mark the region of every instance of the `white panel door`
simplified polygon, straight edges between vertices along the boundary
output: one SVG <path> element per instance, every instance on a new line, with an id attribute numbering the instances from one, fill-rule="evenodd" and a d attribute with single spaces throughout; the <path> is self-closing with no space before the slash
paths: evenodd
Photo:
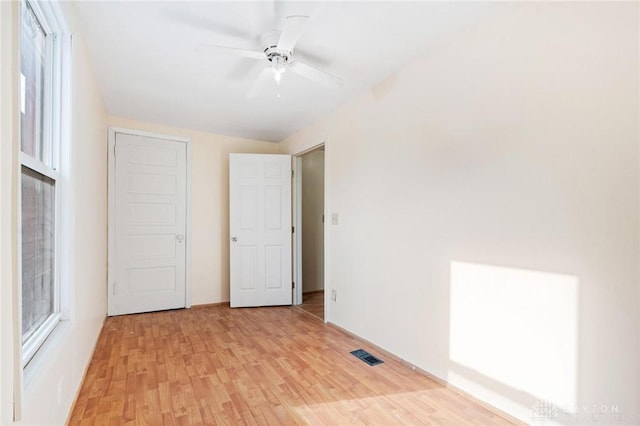
<path id="1" fill-rule="evenodd" d="M 292 304 L 291 253 L 291 155 L 230 154 L 230 307 L 238 307 L 288 305 Z"/>
<path id="2" fill-rule="evenodd" d="M 109 315 L 114 315 L 182 308 L 186 306 L 186 241 L 186 143 L 123 133 L 115 133 L 115 177 L 113 181 L 114 213 L 111 223 L 114 228 L 114 263 L 113 267 L 114 275 L 109 297 Z"/>

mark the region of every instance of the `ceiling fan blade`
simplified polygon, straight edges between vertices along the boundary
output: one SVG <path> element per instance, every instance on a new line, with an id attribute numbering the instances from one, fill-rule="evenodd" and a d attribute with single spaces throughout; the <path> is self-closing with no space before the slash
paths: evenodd
<path id="1" fill-rule="evenodd" d="M 304 77 L 330 88 L 338 88 L 342 86 L 343 82 L 340 78 L 321 70 L 304 63 L 295 61 L 290 64 L 290 69 L 294 72 Z"/>
<path id="2" fill-rule="evenodd" d="M 273 72 L 271 67 L 265 67 L 261 72 L 256 79 L 247 93 L 247 98 L 255 98 L 261 91 L 265 87 L 269 85 L 269 83 L 274 81 Z"/>
<path id="3" fill-rule="evenodd" d="M 202 52 L 218 54 L 228 54 L 255 59 L 265 59 L 266 57 L 264 52 L 221 46 L 204 44 L 200 44 L 196 49 L 197 51 Z"/>
<path id="4" fill-rule="evenodd" d="M 280 36 L 277 46 L 278 49 L 288 51 L 292 51 L 295 45 L 305 28 L 310 18 L 309 16 L 294 15 L 287 17 L 285 24 Z"/>
<path id="5" fill-rule="evenodd" d="M 295 53 L 295 58 L 305 63 L 312 63 L 317 66 L 322 67 L 326 67 L 331 65 L 332 61 L 327 57 L 317 53 L 317 52 L 304 49 L 297 47 Z"/>

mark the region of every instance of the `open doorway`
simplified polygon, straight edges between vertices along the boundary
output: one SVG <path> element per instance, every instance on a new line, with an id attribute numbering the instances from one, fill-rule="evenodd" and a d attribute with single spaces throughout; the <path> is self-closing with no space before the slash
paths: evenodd
<path id="1" fill-rule="evenodd" d="M 301 308 L 324 321 L 324 241 L 324 219 L 325 153 L 324 144 L 296 157 L 295 162 L 295 182 L 294 193 L 295 225 L 298 230 L 294 247 L 295 255 L 294 260 L 296 267 L 295 277 L 297 281 L 296 302 Z"/>

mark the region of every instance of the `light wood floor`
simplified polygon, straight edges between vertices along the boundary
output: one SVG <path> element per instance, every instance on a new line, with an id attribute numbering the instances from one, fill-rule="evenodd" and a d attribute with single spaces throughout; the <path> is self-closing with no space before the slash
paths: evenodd
<path id="1" fill-rule="evenodd" d="M 73 425 L 129 425 L 300 424 L 405 424 L 498 425 L 511 423 L 484 408 L 391 359 L 387 359 L 365 344 L 297 309 L 289 307 L 234 309 L 223 306 L 200 308 L 107 318 L 69 423 Z M 361 347 L 384 359 L 384 364 L 371 367 L 348 353 Z"/>
<path id="2" fill-rule="evenodd" d="M 309 313 L 317 317 L 322 320 L 324 320 L 324 291 L 320 290 L 321 291 L 316 291 L 307 293 L 303 293 L 303 303 L 299 307 Z"/>

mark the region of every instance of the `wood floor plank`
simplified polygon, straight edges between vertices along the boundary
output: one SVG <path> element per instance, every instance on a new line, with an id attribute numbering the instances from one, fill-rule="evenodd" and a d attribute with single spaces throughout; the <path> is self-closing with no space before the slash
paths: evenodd
<path id="1" fill-rule="evenodd" d="M 324 290 L 303 293 L 303 301 L 299 308 L 313 315 L 322 320 L 324 320 Z"/>
<path id="2" fill-rule="evenodd" d="M 348 353 L 363 346 L 362 342 L 296 308 L 288 307 L 233 309 L 221 304 L 196 309 L 171 311 L 107 318 L 69 421 L 70 425 L 173 425 L 376 424 L 405 424 L 504 425 L 512 423 L 468 399 L 391 359 L 373 368 Z M 363 348 L 375 353 L 375 348 Z"/>

